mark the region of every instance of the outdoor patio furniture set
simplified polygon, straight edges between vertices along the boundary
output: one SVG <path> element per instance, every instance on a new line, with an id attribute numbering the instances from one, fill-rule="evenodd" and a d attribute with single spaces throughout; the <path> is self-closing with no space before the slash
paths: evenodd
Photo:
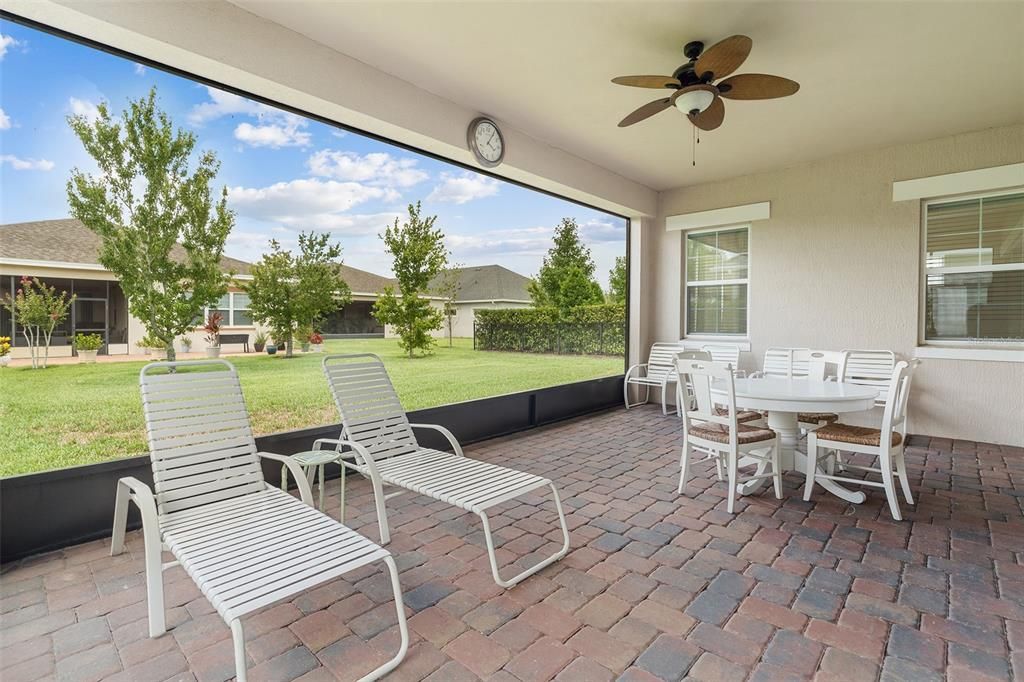
<path id="1" fill-rule="evenodd" d="M 376 679 L 397 667 L 408 650 L 409 636 L 397 566 L 386 546 L 390 540 L 386 500 L 405 491 L 417 492 L 480 517 L 493 580 L 508 589 L 568 554 L 571 539 L 555 483 L 543 477 L 467 458 L 452 432 L 438 425 L 410 423 L 380 358 L 371 354 L 326 356 L 323 368 L 343 425 L 338 439 L 317 439 L 312 450 L 290 456 L 258 452 L 237 373 L 228 361 L 218 360 L 151 363 L 139 374 L 155 488 L 131 477 L 118 481 L 111 554 L 123 553 L 129 502 L 134 502 L 142 516 L 150 637 L 166 632 L 162 572 L 179 563 L 231 629 L 237 678 L 246 680 L 246 653 L 242 617 L 361 567 L 383 561 L 390 575 L 400 636 L 398 652 L 363 679 Z M 894 482 L 898 477 L 907 501 L 912 502 L 903 457 L 906 406 L 913 366 L 883 351 L 830 353 L 803 349 L 769 349 L 762 371 L 746 377 L 735 371 L 739 350 L 725 346 L 689 352 L 674 344 L 654 344 L 649 362 L 627 372 L 626 399 L 630 385 L 659 386 L 665 395 L 669 384 L 676 384 L 677 408 L 684 424 L 679 493 L 684 492 L 690 456 L 695 452 L 714 459 L 719 478 L 728 482 L 727 510 L 732 514 L 737 493 L 749 494 L 771 479 L 776 497 L 781 497 L 783 471 L 805 471 L 804 500 L 809 499 L 815 482 L 847 500 L 861 503 L 865 495 L 841 488 L 839 482 L 884 486 L 894 519 L 901 519 Z M 502 502 L 550 488 L 562 532 L 562 547 L 508 579 L 500 575 L 488 511 Z M 345 474 L 351 469 L 371 482 L 380 536 L 380 545 L 345 526 Z M 330 463 L 341 465 L 339 520 L 322 513 L 325 465 Z M 877 404 L 885 407 L 880 430 L 841 424 L 837 413 L 868 410 Z M 449 442 L 452 453 L 421 446 L 413 429 L 433 429 Z M 281 491 L 266 483 L 260 460 L 282 463 Z M 876 455 L 882 466 L 865 467 L 842 460 L 839 451 Z M 882 483 L 842 476 L 847 469 L 881 472 Z M 795 450 L 800 431 L 807 433 L 807 454 Z M 300 500 L 286 492 L 290 473 L 295 480 Z M 314 507 L 312 485 L 319 474 L 319 511 Z M 740 481 L 738 469 L 753 464 L 757 470 Z M 826 374 L 829 364 L 838 366 L 838 380 Z M 166 549 L 176 560 L 164 564 L 161 555 Z M 385 485 L 401 489 L 385 495 Z"/>
<path id="2" fill-rule="evenodd" d="M 918 361 L 899 361 L 891 351 L 865 350 L 824 351 L 801 348 L 768 348 L 762 370 L 748 376 L 736 368 L 740 351 L 737 346 L 706 346 L 701 351 L 686 350 L 682 342 L 653 344 L 648 362 L 629 368 L 624 389 L 627 410 L 636 404 L 629 401 L 629 386 L 643 386 L 649 395 L 651 385 L 662 390 L 663 413 L 667 415 L 666 396 L 670 385 L 675 385 L 677 413 L 684 421 L 679 494 L 685 489 L 690 458 L 695 452 L 715 460 L 718 479 L 728 482 L 727 510 L 732 514 L 736 495 L 755 492 L 771 478 L 776 496 L 781 498 L 781 475 L 788 470 L 805 474 L 803 499 L 809 502 L 815 484 L 846 501 L 858 504 L 866 499 L 864 492 L 848 490 L 842 483 L 883 488 L 894 520 L 902 520 L 896 486 L 897 479 L 907 504 L 913 504 L 904 457 L 907 406 L 912 377 Z M 841 423 L 839 415 L 866 411 L 878 407 L 883 411 L 878 428 Z M 879 466 L 867 466 L 844 460 L 844 453 L 876 457 Z M 879 473 L 881 481 L 853 477 L 846 472 Z M 740 480 L 738 469 L 756 464 L 755 473 Z M 797 448 L 800 437 L 806 435 L 806 453 Z"/>

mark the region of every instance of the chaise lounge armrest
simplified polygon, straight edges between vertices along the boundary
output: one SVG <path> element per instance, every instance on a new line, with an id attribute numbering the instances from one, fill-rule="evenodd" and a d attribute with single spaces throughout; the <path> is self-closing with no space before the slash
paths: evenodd
<path id="1" fill-rule="evenodd" d="M 312 492 L 305 473 L 299 465 L 293 460 L 290 457 L 274 453 L 264 452 L 257 452 L 256 455 L 263 459 L 268 459 L 280 462 L 287 467 L 292 476 L 295 480 L 300 493 L 301 501 L 312 507 L 314 506 Z"/>
<path id="2" fill-rule="evenodd" d="M 409 426 L 415 429 L 428 429 L 437 431 L 443 435 L 449 442 L 452 446 L 455 453 L 460 456 L 464 456 L 464 453 L 460 444 L 451 431 L 439 425 L 431 424 L 410 423 Z"/>

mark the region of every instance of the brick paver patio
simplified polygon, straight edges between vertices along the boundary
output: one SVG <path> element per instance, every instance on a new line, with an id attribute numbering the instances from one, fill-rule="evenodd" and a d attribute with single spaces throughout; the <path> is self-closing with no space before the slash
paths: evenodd
<path id="1" fill-rule="evenodd" d="M 679 422 L 654 407 L 597 415 L 468 448 L 467 455 L 551 476 L 560 487 L 573 531 L 573 550 L 565 559 L 506 592 L 491 581 L 477 518 L 411 493 L 390 500 L 393 544 L 401 572 L 413 644 L 392 680 L 677 680 L 685 677 L 703 680 L 1005 680 L 1024 676 L 1024 449 L 915 437 L 907 454 L 917 505 L 902 524 L 891 521 L 879 490 L 871 490 L 865 505 L 852 506 L 819 492 L 810 504 L 798 499 L 802 479 L 787 476 L 784 501 L 763 494 L 740 501 L 736 515 L 725 513 L 724 486 L 714 480 L 711 464 L 697 465 L 686 495 L 677 496 Z M 106 539 L 6 566 L 2 578 L 2 674 L 3 680 L 225 680 L 234 673 L 229 630 L 179 567 L 165 573 L 169 632 L 158 639 L 148 639 L 139 533 L 132 533 L 129 553 L 111 559 Z M 398 640 L 385 574 L 367 569 L 246 619 L 251 680 L 352 680 L 392 655 Z M 505 561 L 550 551 L 558 539 L 553 512 L 538 499 L 507 505 L 496 518 Z M 350 524 L 377 539 L 366 482 L 351 485 Z M 330 496 L 328 510 L 337 514 L 337 497 Z"/>

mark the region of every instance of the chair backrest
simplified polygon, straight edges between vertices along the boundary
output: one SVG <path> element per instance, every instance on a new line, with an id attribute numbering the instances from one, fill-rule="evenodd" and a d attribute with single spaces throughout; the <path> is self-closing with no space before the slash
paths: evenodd
<path id="1" fill-rule="evenodd" d="M 704 345 L 701 349 L 710 353 L 715 363 L 726 363 L 732 366 L 733 370 L 738 369 L 740 350 L 739 345 L 727 344 L 718 344 L 714 345 Z"/>
<path id="2" fill-rule="evenodd" d="M 793 376 L 814 381 L 825 381 L 828 375 L 827 369 L 831 358 L 829 352 L 805 349 L 792 349 Z"/>
<path id="3" fill-rule="evenodd" d="M 161 515 L 261 491 L 265 485 L 240 383 L 234 367 L 226 360 L 203 360 L 199 361 L 161 362 L 147 364 L 140 372 L 140 386 L 158 510 Z"/>
<path id="4" fill-rule="evenodd" d="M 652 345 L 648 359 L 646 377 L 662 380 L 666 376 L 675 376 L 675 355 L 685 350 L 683 344 L 676 342 L 657 342 Z"/>
<path id="5" fill-rule="evenodd" d="M 679 377 L 677 384 L 677 396 L 678 404 L 688 409 L 693 405 L 694 395 L 692 388 L 687 377 Z M 679 360 L 695 360 L 712 361 L 711 355 L 706 351 L 698 351 L 691 350 L 679 352 L 675 356 L 674 363 L 677 368 Z"/>
<path id="6" fill-rule="evenodd" d="M 676 364 L 680 382 L 686 382 L 693 394 L 694 406 L 685 405 L 682 411 L 684 422 L 684 429 L 688 430 L 692 421 L 717 423 L 729 427 L 731 445 L 735 446 L 737 437 L 737 422 L 736 417 L 734 375 L 730 364 L 698 359 L 679 358 Z M 711 391 L 712 382 L 720 381 L 727 389 L 724 402 L 721 396 L 714 396 Z M 727 408 L 727 415 L 719 416 L 715 410 L 716 404 L 724 404 Z"/>
<path id="7" fill-rule="evenodd" d="M 381 360 L 376 354 L 358 354 L 330 355 L 323 359 L 323 370 L 343 424 L 343 437 L 364 446 L 376 460 L 417 451 L 419 447 L 404 410 Z"/>
<path id="8" fill-rule="evenodd" d="M 803 354 L 809 352 L 809 349 L 772 347 L 767 349 L 765 353 L 762 374 L 767 377 L 790 378 L 799 378 L 807 376 L 807 367 L 808 357 Z"/>
<path id="9" fill-rule="evenodd" d="M 895 430 L 905 436 L 907 411 L 912 378 L 919 361 L 915 359 L 910 362 L 904 361 L 896 362 L 893 369 L 888 383 L 887 392 L 889 399 L 884 409 L 881 429 L 883 434 L 881 443 L 887 443 L 886 434 Z"/>
<path id="10" fill-rule="evenodd" d="M 889 387 L 896 361 L 895 355 L 892 351 L 880 350 L 844 350 L 842 360 L 839 367 L 838 378 L 840 382 L 870 386 L 879 390 L 879 395 L 875 402 L 876 406 L 885 406 L 889 398 Z"/>

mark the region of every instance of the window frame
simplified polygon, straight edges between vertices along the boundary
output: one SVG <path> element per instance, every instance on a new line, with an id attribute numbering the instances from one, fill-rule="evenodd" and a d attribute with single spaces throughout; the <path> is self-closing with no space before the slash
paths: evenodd
<path id="1" fill-rule="evenodd" d="M 690 338 L 695 340 L 737 342 L 749 341 L 750 335 L 750 313 L 752 269 L 753 261 L 751 244 L 752 224 L 748 221 L 738 223 L 683 231 L 682 258 L 683 281 L 682 286 L 683 338 Z M 687 253 L 689 236 L 694 235 L 734 231 L 747 230 L 747 270 L 745 278 L 739 279 L 711 280 L 690 282 Z M 689 297 L 688 293 L 691 285 L 696 286 L 718 286 L 726 284 L 746 284 L 746 316 L 745 333 L 738 334 L 690 332 L 689 326 Z"/>
<path id="2" fill-rule="evenodd" d="M 950 266 L 939 268 L 928 268 L 928 208 L 932 206 L 966 201 L 981 200 L 1024 193 L 1024 186 L 936 197 L 921 200 L 920 205 L 919 257 L 918 262 L 919 271 L 918 324 L 918 349 L 933 349 L 932 354 L 926 350 L 918 355 L 922 357 L 937 357 L 948 358 L 960 356 L 947 354 L 942 350 L 992 351 L 1007 351 L 1014 352 L 1024 350 L 1024 341 L 984 339 L 928 339 L 926 322 L 927 312 L 927 281 L 929 274 L 955 274 L 1016 271 L 1024 271 L 1024 261 L 1018 264 L 999 264 L 968 266 Z M 984 353 L 975 359 L 1003 359 L 988 356 Z"/>
<path id="3" fill-rule="evenodd" d="M 257 326 L 254 320 L 248 324 L 235 324 L 234 319 L 236 310 L 235 303 L 235 294 L 249 295 L 244 291 L 228 291 L 225 295 L 229 297 L 228 304 L 228 314 L 227 319 L 223 321 L 222 326 L 227 327 L 252 328 L 256 328 Z M 208 306 L 204 308 L 204 320 L 203 324 L 205 324 L 205 319 L 208 319 L 211 311 L 219 311 L 223 309 L 218 306 Z M 236 309 L 238 310 L 251 311 L 249 307 Z M 199 327 L 203 326 L 200 323 Z"/>

